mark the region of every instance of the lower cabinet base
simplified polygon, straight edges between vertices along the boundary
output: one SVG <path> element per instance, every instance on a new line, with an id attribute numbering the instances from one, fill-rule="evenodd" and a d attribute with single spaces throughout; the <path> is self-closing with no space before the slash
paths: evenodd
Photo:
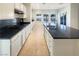
<path id="1" fill-rule="evenodd" d="M 25 42 L 27 37 L 28 37 L 30 32 L 31 32 L 33 24 L 29 24 L 29 25 L 25 27 L 25 28 L 20 31 L 10 39 L 1 39 L 0 42 L 0 56 L 17 56 L 24 43 Z M 23 31 L 22 32 L 22 30 L 23 30 Z"/>
<path id="2" fill-rule="evenodd" d="M 74 39 L 54 39 L 54 48 L 53 46 L 54 50 L 54 55 L 57 56 L 74 56 L 74 55 L 75 49 L 74 51 L 75 47 L 74 49 L 75 43 Z"/>
<path id="3" fill-rule="evenodd" d="M 10 56 L 10 40 L 8 38 L 7 40 L 5 39 L 1 40 L 0 41 L 0 56 L 5 56 L 3 55 L 7 56 Z"/>

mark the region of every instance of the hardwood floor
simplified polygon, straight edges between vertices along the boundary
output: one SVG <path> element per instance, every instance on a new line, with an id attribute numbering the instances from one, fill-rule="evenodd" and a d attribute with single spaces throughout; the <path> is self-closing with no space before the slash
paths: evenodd
<path id="1" fill-rule="evenodd" d="M 25 43 L 23 47 L 18 55 L 19 56 L 48 56 L 49 54 L 48 50 L 45 39 L 44 38 L 44 31 L 43 27 L 41 23 L 37 22 L 38 23 L 35 23 L 32 31 Z"/>

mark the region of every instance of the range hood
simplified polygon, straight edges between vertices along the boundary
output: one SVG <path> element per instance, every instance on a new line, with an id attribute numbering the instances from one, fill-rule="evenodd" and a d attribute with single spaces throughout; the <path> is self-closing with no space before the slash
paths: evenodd
<path id="1" fill-rule="evenodd" d="M 15 14 L 24 14 L 24 12 L 17 9 L 14 10 Z"/>

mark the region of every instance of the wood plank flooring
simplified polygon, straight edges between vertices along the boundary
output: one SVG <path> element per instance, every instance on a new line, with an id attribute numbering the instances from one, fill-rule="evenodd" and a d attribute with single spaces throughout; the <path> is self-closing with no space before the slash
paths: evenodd
<path id="1" fill-rule="evenodd" d="M 40 22 L 36 22 L 34 25 L 34 26 L 31 33 L 25 43 L 23 47 L 18 55 L 19 56 L 48 56 L 49 54 L 46 42 L 44 38 L 44 30 L 42 24 Z"/>

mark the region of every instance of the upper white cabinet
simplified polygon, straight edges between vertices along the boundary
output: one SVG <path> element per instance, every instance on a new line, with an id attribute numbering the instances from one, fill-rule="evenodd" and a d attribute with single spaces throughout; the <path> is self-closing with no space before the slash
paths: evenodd
<path id="1" fill-rule="evenodd" d="M 22 14 L 23 18 L 26 18 L 26 7 L 21 3 L 0 3 L 0 20 L 10 19 L 14 19 L 15 17 L 15 13 L 14 12 L 15 10 L 13 9 L 16 9 L 24 12 L 23 16 Z"/>
<path id="2" fill-rule="evenodd" d="M 51 56 L 55 55 L 53 53 L 55 52 L 53 51 L 54 41 L 53 43 L 54 39 L 53 38 L 46 28 L 44 28 L 44 33 L 47 44 L 49 51 L 50 56 Z"/>
<path id="3" fill-rule="evenodd" d="M 0 3 L 0 19 L 10 19 L 14 18 L 14 4 L 12 3 Z"/>

